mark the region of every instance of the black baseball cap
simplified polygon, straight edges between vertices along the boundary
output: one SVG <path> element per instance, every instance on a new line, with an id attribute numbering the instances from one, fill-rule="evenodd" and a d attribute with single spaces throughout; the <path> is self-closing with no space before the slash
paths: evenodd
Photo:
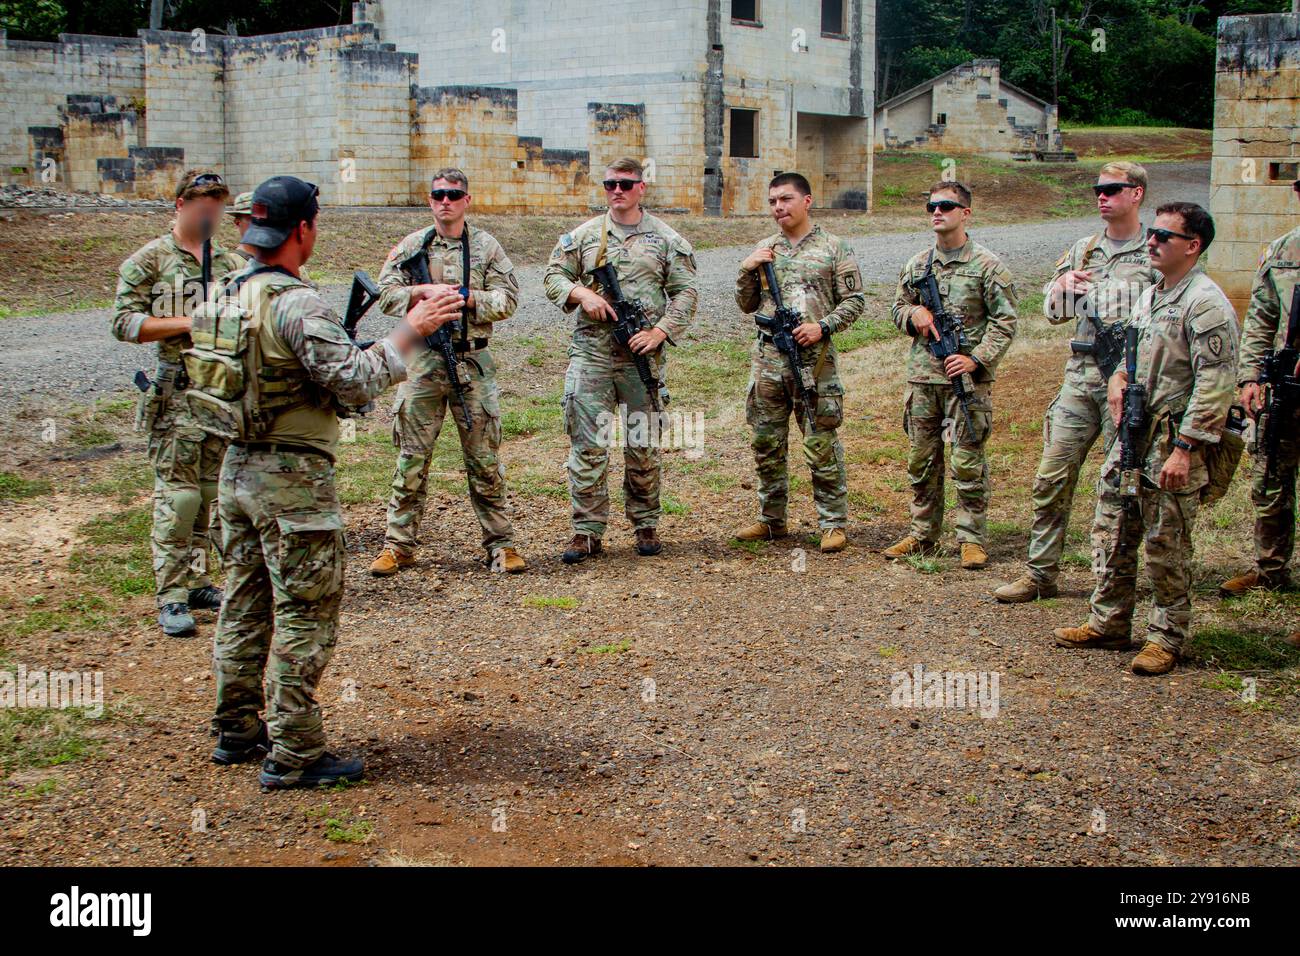
<path id="1" fill-rule="evenodd" d="M 283 244 L 297 224 L 314 218 L 319 208 L 317 198 L 319 191 L 317 186 L 292 176 L 274 176 L 257 186 L 251 200 L 251 224 L 240 241 L 243 244 L 265 249 L 273 249 Z"/>

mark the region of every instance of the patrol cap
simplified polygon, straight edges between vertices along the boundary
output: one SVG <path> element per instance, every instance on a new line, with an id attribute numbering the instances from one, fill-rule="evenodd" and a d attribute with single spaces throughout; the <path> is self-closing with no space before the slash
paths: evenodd
<path id="1" fill-rule="evenodd" d="M 319 208 L 317 197 L 319 191 L 317 186 L 292 176 L 275 176 L 261 183 L 252 194 L 250 205 L 251 225 L 242 237 L 241 244 L 271 250 L 284 243 L 293 229 L 300 223 L 314 218 Z"/>
<path id="2" fill-rule="evenodd" d="M 251 216 L 251 204 L 254 192 L 248 191 L 240 194 L 236 197 L 228 211 L 230 215 L 237 216 L 244 215 Z"/>

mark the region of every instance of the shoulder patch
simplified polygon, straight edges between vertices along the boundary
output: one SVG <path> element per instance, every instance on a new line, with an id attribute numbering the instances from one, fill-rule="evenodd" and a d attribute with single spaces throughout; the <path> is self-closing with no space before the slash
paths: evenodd
<path id="1" fill-rule="evenodd" d="M 559 240 L 559 247 L 566 251 L 571 251 L 575 246 L 575 241 L 572 233 L 564 233 Z"/>
<path id="2" fill-rule="evenodd" d="M 133 287 L 141 284 L 147 280 L 147 275 L 142 265 L 133 257 L 124 261 L 119 269 L 119 274 L 123 280 Z"/>

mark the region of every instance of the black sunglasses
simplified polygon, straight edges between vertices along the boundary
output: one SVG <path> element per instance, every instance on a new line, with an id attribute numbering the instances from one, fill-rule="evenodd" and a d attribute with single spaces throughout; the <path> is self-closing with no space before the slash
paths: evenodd
<path id="1" fill-rule="evenodd" d="M 1113 197 L 1125 189 L 1137 188 L 1137 184 L 1127 183 L 1107 183 L 1092 185 L 1092 190 L 1097 197 L 1104 195 L 1108 197 Z"/>
<path id="2" fill-rule="evenodd" d="M 446 199 L 453 201 L 458 201 L 467 195 L 466 191 L 459 189 L 432 189 L 430 195 L 436 201 L 442 201 Z"/>
<path id="3" fill-rule="evenodd" d="M 1177 237 L 1189 241 L 1198 238 L 1198 237 L 1164 229 L 1154 228 L 1147 228 L 1146 233 L 1148 239 L 1155 238 L 1158 243 L 1166 243 L 1173 237 Z"/>
<path id="4" fill-rule="evenodd" d="M 223 181 L 220 175 L 212 173 L 198 175 L 192 182 L 190 186 L 222 185 Z"/>
<path id="5" fill-rule="evenodd" d="M 612 192 L 620 189 L 624 192 L 631 192 L 635 186 L 641 182 L 641 180 L 622 179 L 608 179 L 601 182 L 605 191 Z"/>
<path id="6" fill-rule="evenodd" d="M 969 208 L 960 203 L 952 200 L 942 200 L 938 201 L 926 201 L 926 210 L 930 213 L 940 210 L 945 213 L 951 212 L 954 208 Z"/>

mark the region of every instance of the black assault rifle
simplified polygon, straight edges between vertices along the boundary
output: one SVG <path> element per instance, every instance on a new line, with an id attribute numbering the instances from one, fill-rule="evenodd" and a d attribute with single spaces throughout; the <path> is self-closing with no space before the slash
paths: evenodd
<path id="1" fill-rule="evenodd" d="M 1125 349 L 1125 325 L 1120 321 L 1107 326 L 1093 313 L 1089 317 L 1095 328 L 1094 342 L 1071 341 L 1070 346 L 1073 353 L 1092 354 L 1104 379 L 1109 380 L 1124 359 Z"/>
<path id="2" fill-rule="evenodd" d="M 345 331 L 357 347 L 364 350 L 373 345 L 373 341 L 362 342 L 357 340 L 358 323 L 380 297 L 380 290 L 366 272 L 359 270 L 355 272 L 343 325 Z"/>
<path id="3" fill-rule="evenodd" d="M 473 430 L 473 420 L 466 398 L 471 382 L 469 372 L 461 358 L 457 355 L 453 339 L 454 332 L 460 323 L 469 321 L 463 316 L 458 320 L 449 321 L 424 339 L 426 346 L 441 355 L 446 373 L 461 411 L 464 425 L 467 431 Z M 419 284 L 432 284 L 432 277 L 429 271 L 425 246 L 420 246 L 413 255 L 401 263 L 401 268 Z M 468 288 L 463 285 L 460 289 L 461 296 L 468 299 Z M 468 250 L 466 245 L 466 263 L 468 266 Z M 468 281 L 468 268 L 464 277 Z"/>
<path id="4" fill-rule="evenodd" d="M 1262 390 L 1262 407 L 1258 420 L 1258 446 L 1266 455 L 1265 484 L 1273 476 L 1282 439 L 1294 436 L 1296 415 L 1300 408 L 1300 380 L 1294 373 L 1300 357 L 1300 286 L 1292 297 L 1285 341 L 1283 349 L 1270 349 L 1265 352 L 1258 380 Z"/>
<path id="5" fill-rule="evenodd" d="M 785 305 L 772 262 L 763 262 L 762 271 L 775 307 L 774 316 L 755 315 L 756 325 L 771 337 L 773 345 L 786 360 L 795 383 L 800 391 L 809 431 L 815 428 L 815 412 L 818 399 L 815 379 L 812 371 L 805 363 L 802 349 L 793 335 L 794 330 L 804 322 L 804 316 L 799 312 Z"/>
<path id="6" fill-rule="evenodd" d="M 653 374 L 648 355 L 632 351 L 630 344 L 631 338 L 651 325 L 641 304 L 625 298 L 612 263 L 606 263 L 593 269 L 591 274 L 612 299 L 611 305 L 617 317 L 612 330 L 615 341 L 631 353 L 638 375 L 648 392 L 653 410 L 661 413 L 660 391 L 662 384 Z"/>
<path id="7" fill-rule="evenodd" d="M 1136 382 L 1138 329 L 1130 325 L 1126 331 L 1125 351 L 1126 385 L 1123 393 L 1122 412 L 1118 430 L 1120 449 L 1119 473 L 1117 477 L 1117 484 L 1122 503 L 1119 525 L 1119 550 L 1121 554 L 1127 550 L 1125 540 L 1125 524 L 1128 519 L 1139 516 L 1141 511 L 1140 494 L 1147 437 L 1147 388 Z"/>
<path id="8" fill-rule="evenodd" d="M 942 365 L 951 355 L 966 354 L 969 344 L 961 319 L 946 309 L 940 295 L 933 269 L 933 249 L 924 276 L 910 284 L 921 300 L 921 304 L 932 314 L 935 328 L 939 335 L 937 339 L 926 336 L 926 343 L 932 355 Z M 976 440 L 976 433 L 970 411 L 970 395 L 964 384 L 962 375 L 950 379 L 972 441 Z"/>

